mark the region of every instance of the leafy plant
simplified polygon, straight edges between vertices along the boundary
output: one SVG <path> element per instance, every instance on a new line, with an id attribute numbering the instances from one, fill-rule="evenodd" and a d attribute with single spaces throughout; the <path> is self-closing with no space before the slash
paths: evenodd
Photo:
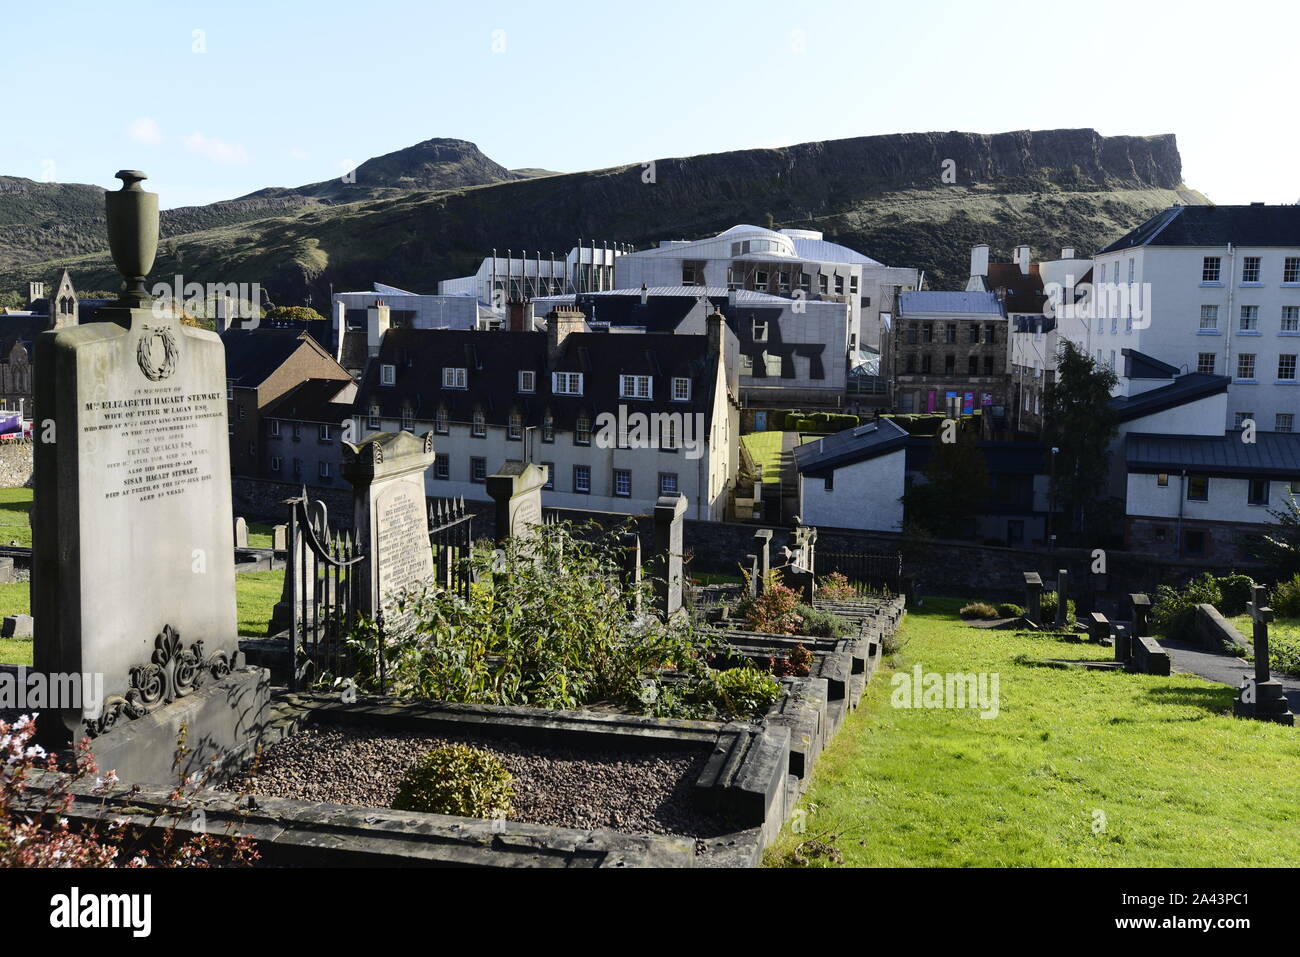
<path id="1" fill-rule="evenodd" d="M 392 803 L 394 809 L 484 818 L 505 818 L 511 813 L 514 794 L 512 776 L 498 758 L 490 753 L 461 744 L 454 744 L 432 750 L 403 775 Z"/>
<path id="2" fill-rule="evenodd" d="M 1300 617 L 1300 572 L 1289 579 L 1281 583 L 1274 589 L 1271 600 L 1271 605 L 1277 615 L 1282 617 L 1293 618 Z"/>
<path id="3" fill-rule="evenodd" d="M 799 627 L 800 633 L 811 636 L 826 638 L 835 638 L 850 634 L 853 629 L 845 619 L 835 613 L 800 603 L 794 611 L 801 620 Z"/>
<path id="4" fill-rule="evenodd" d="M 748 630 L 774 634 L 796 634 L 802 622 L 798 609 L 800 602 L 799 592 L 783 584 L 779 572 L 774 569 L 768 571 L 760 595 L 749 597 L 750 574 L 745 572 L 747 596 L 737 605 L 737 612 L 743 619 Z"/>
<path id="5" fill-rule="evenodd" d="M 724 718 L 736 718 L 753 719 L 761 717 L 781 696 L 781 685 L 770 676 L 752 667 L 739 667 L 713 673 L 698 685 L 695 694 L 697 699 L 710 705 Z"/>
<path id="6" fill-rule="evenodd" d="M 813 653 L 801 644 L 796 644 L 785 657 L 771 659 L 770 666 L 772 673 L 777 676 L 807 677 L 811 672 L 813 661 Z"/>
<path id="7" fill-rule="evenodd" d="M 1054 591 L 1044 591 L 1040 597 L 1040 604 L 1041 614 L 1044 621 L 1037 624 L 1051 623 L 1055 621 L 1059 602 L 1059 594 Z M 1072 599 L 1067 601 L 1066 618 L 1067 624 L 1075 622 L 1077 618 L 1076 603 Z"/>
<path id="8" fill-rule="evenodd" d="M 824 578 L 818 583 L 816 591 L 817 596 L 828 601 L 848 601 L 857 598 L 857 591 L 846 576 L 837 571 L 832 573 Z"/>
<path id="9" fill-rule="evenodd" d="M 1191 581 L 1181 590 L 1165 585 L 1158 586 L 1153 600 L 1149 619 L 1151 624 L 1158 633 L 1177 639 L 1190 638 L 1196 605 L 1204 603 L 1214 605 L 1217 609 L 1222 603 L 1222 594 L 1218 581 L 1211 573 L 1206 573 Z"/>
<path id="10" fill-rule="evenodd" d="M 1251 601 L 1252 589 L 1256 583 L 1248 575 L 1240 574 L 1227 575 L 1216 579 L 1221 595 L 1221 601 L 1216 607 L 1226 617 L 1233 617 L 1245 612 L 1247 604 Z"/>
<path id="11" fill-rule="evenodd" d="M 999 618 L 1011 618 L 1022 617 L 1025 613 L 1025 609 L 1016 604 L 1010 603 L 1002 603 L 997 606 L 997 614 Z"/>
<path id="12" fill-rule="evenodd" d="M 992 620 L 998 618 L 998 613 L 997 608 L 989 604 L 981 602 L 966 604 L 960 610 L 959 615 L 964 619 Z"/>

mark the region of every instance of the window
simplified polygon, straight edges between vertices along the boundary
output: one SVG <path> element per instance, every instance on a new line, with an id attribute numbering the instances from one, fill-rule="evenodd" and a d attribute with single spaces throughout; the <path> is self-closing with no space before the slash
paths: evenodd
<path id="1" fill-rule="evenodd" d="M 1220 257 L 1203 257 L 1202 280 L 1203 283 L 1216 283 L 1220 281 L 1220 271 L 1221 261 Z"/>
<path id="2" fill-rule="evenodd" d="M 589 494 L 591 489 L 591 478 L 590 467 L 585 465 L 575 465 L 573 468 L 573 492 L 581 494 Z"/>
<path id="3" fill-rule="evenodd" d="M 466 368 L 460 367 L 443 367 L 443 387 L 453 389 L 467 389 L 467 372 Z"/>
<path id="4" fill-rule="evenodd" d="M 1216 366 L 1216 353 L 1198 353 L 1197 373 L 1214 374 Z"/>
<path id="5" fill-rule="evenodd" d="M 271 458 L 270 469 L 274 472 L 280 472 L 282 468 L 282 459 L 277 456 Z"/>
<path id="6" fill-rule="evenodd" d="M 968 329 L 968 342 L 971 344 L 978 344 L 980 339 L 980 326 L 977 324 L 971 324 Z"/>
<path id="7" fill-rule="evenodd" d="M 613 469 L 613 492 L 616 497 L 631 497 L 632 480 L 631 471 L 626 469 Z"/>
<path id="8" fill-rule="evenodd" d="M 295 478 L 300 477 L 302 472 L 302 463 L 300 458 L 294 458 L 292 471 Z"/>
<path id="9" fill-rule="evenodd" d="M 536 373 L 531 370 L 521 370 L 518 374 L 518 391 L 522 393 L 534 393 L 536 390 Z"/>
<path id="10" fill-rule="evenodd" d="M 1300 306 L 1282 306 L 1281 326 L 1280 327 L 1282 332 L 1295 332 L 1300 331 Z"/>
<path id="11" fill-rule="evenodd" d="M 983 369 L 985 377 L 994 375 L 994 356 L 985 356 L 983 360 Z"/>
<path id="12" fill-rule="evenodd" d="M 1134 282 L 1135 274 L 1135 260 L 1131 258 L 1128 261 L 1128 281 L 1130 284 Z"/>
<path id="13" fill-rule="evenodd" d="M 659 480 L 658 484 L 660 496 L 676 496 L 679 492 L 678 473 L 659 473 Z"/>
<path id="14" fill-rule="evenodd" d="M 369 409 L 368 428 L 373 429 L 380 429 L 380 407 L 376 404 L 372 404 Z"/>
<path id="15" fill-rule="evenodd" d="M 228 382 L 227 386 L 226 395 L 227 400 L 233 400 L 233 382 Z"/>
<path id="16" fill-rule="evenodd" d="M 684 377 L 674 377 L 672 380 L 672 399 L 675 401 L 689 401 L 691 398 L 691 379 Z"/>
<path id="17" fill-rule="evenodd" d="M 1159 473 L 1157 476 L 1157 486 L 1161 488 L 1167 488 L 1169 484 L 1169 473 Z"/>
<path id="18" fill-rule="evenodd" d="M 957 327 L 955 323 L 948 323 L 945 328 L 945 342 L 949 344 L 955 344 L 957 340 Z"/>
<path id="19" fill-rule="evenodd" d="M 1243 305 L 1241 308 L 1239 322 L 1239 330 L 1243 332 L 1258 331 L 1258 313 L 1259 309 L 1258 305 Z"/>
<path id="20" fill-rule="evenodd" d="M 1186 496 L 1188 501 L 1208 501 L 1209 483 L 1209 477 L 1202 475 L 1189 475 L 1187 478 L 1187 489 Z"/>
<path id="21" fill-rule="evenodd" d="M 698 284 L 698 271 L 696 265 L 692 264 L 683 264 L 682 269 L 682 285 L 687 286 L 693 286 Z"/>
<path id="22" fill-rule="evenodd" d="M 414 426 L 413 412 L 411 406 L 404 402 L 401 408 L 401 421 L 400 428 L 408 431 L 412 431 Z"/>
<path id="23" fill-rule="evenodd" d="M 435 414 L 435 432 L 444 435 L 449 433 L 449 416 L 445 407 L 440 407 Z"/>
<path id="24" fill-rule="evenodd" d="M 932 370 L 932 357 L 928 354 L 922 355 L 921 368 L 922 373 L 929 374 Z"/>
<path id="25" fill-rule="evenodd" d="M 522 414 L 517 411 L 512 411 L 509 416 L 507 434 L 508 440 L 516 441 L 521 440 L 523 431 L 523 419 Z"/>
<path id="26" fill-rule="evenodd" d="M 1205 554 L 1206 546 L 1205 532 L 1197 530 L 1187 530 L 1184 536 L 1184 553 L 1187 555 L 1197 556 Z"/>
<path id="27" fill-rule="evenodd" d="M 486 422 L 484 412 L 480 409 L 476 409 L 473 414 L 471 433 L 472 437 L 482 438 L 486 437 Z"/>
<path id="28" fill-rule="evenodd" d="M 564 395 L 583 395 L 583 373 L 555 372 L 553 376 L 553 382 L 552 391 L 557 394 Z"/>
<path id="29" fill-rule="evenodd" d="M 916 372 L 917 362 L 917 355 L 909 353 L 905 358 L 905 372 L 908 374 L 913 374 Z"/>
<path id="30" fill-rule="evenodd" d="M 1243 429 L 1247 423 L 1254 423 L 1254 412 L 1235 412 L 1235 428 L 1239 430 Z"/>
<path id="31" fill-rule="evenodd" d="M 590 445 L 591 441 L 591 417 L 585 413 L 581 413 L 576 420 L 574 438 L 576 444 L 583 445 Z"/>
<path id="32" fill-rule="evenodd" d="M 620 375 L 620 398 L 647 399 L 652 398 L 652 380 L 650 376 L 644 375 Z"/>
<path id="33" fill-rule="evenodd" d="M 740 375 L 753 375 L 753 359 L 751 355 L 744 353 L 740 354 Z"/>
<path id="34" fill-rule="evenodd" d="M 1277 413 L 1275 416 L 1275 431 L 1281 433 L 1290 433 L 1294 431 L 1294 413 Z"/>
<path id="35" fill-rule="evenodd" d="M 1261 280 L 1261 257 L 1255 256 L 1243 257 L 1242 280 L 1243 283 L 1259 283 Z"/>
<path id="36" fill-rule="evenodd" d="M 764 290 L 768 287 L 769 275 L 766 270 L 756 270 L 754 276 L 755 276 L 754 283 L 756 289 Z"/>
<path id="37" fill-rule="evenodd" d="M 934 327 L 928 323 L 922 327 L 922 341 L 927 344 L 933 343 L 934 339 Z"/>
<path id="38" fill-rule="evenodd" d="M 294 423 L 292 427 L 292 436 L 294 441 L 301 441 L 302 433 L 302 428 L 301 423 Z"/>
<path id="39" fill-rule="evenodd" d="M 850 294 L 855 295 L 858 293 L 859 287 L 858 275 L 851 275 L 849 280 L 850 286 Z"/>
<path id="40" fill-rule="evenodd" d="M 744 280 L 744 271 L 743 267 L 735 266 L 728 267 L 728 289 L 733 290 L 743 286 Z"/>
<path id="41" fill-rule="evenodd" d="M 918 331 L 915 325 L 907 327 L 905 339 L 906 339 L 906 344 L 911 345 L 917 344 L 918 340 Z"/>
<path id="42" fill-rule="evenodd" d="M 1248 489 L 1248 504 L 1253 505 L 1267 505 L 1269 501 L 1269 481 L 1262 479 L 1250 479 Z"/>
<path id="43" fill-rule="evenodd" d="M 242 421 L 246 419 L 247 415 L 246 409 L 242 403 L 237 406 L 238 415 L 238 419 Z"/>
<path id="44" fill-rule="evenodd" d="M 751 323 L 752 340 L 757 343 L 763 343 L 767 342 L 768 332 L 767 322 L 765 320 L 753 319 Z"/>
<path id="45" fill-rule="evenodd" d="M 482 457 L 471 457 L 471 481 L 475 483 L 484 483 L 486 478 L 486 458 Z"/>
<path id="46" fill-rule="evenodd" d="M 1218 305 L 1201 305 L 1200 329 L 1205 330 L 1216 330 L 1218 327 Z"/>
<path id="47" fill-rule="evenodd" d="M 449 480 L 450 476 L 450 466 L 449 455 L 446 453 L 436 453 L 434 464 L 434 476 L 436 480 Z"/>
<path id="48" fill-rule="evenodd" d="M 790 273 L 787 271 L 778 271 L 778 287 L 780 291 L 787 292 L 790 290 Z"/>
<path id="49" fill-rule="evenodd" d="M 1283 278 L 1283 282 L 1290 283 L 1300 283 L 1300 257 L 1287 257 L 1284 261 Z"/>
<path id="50" fill-rule="evenodd" d="M 950 354 L 945 356 L 945 374 L 950 375 L 955 374 L 955 356 Z"/>
<path id="51" fill-rule="evenodd" d="M 553 443 L 555 435 L 554 424 L 554 416 L 548 412 L 543 417 L 541 438 L 544 443 Z"/>
<path id="52" fill-rule="evenodd" d="M 332 441 L 332 434 L 331 426 L 327 424 L 322 424 L 318 426 L 318 442 L 327 444 Z"/>
<path id="53" fill-rule="evenodd" d="M 331 479 L 331 467 L 329 461 L 320 461 L 318 464 L 318 474 L 321 479 Z"/>
<path id="54" fill-rule="evenodd" d="M 395 366 L 391 364 L 381 364 L 381 384 L 384 386 L 391 386 L 395 384 Z"/>
<path id="55" fill-rule="evenodd" d="M 978 375 L 978 357 L 974 356 L 970 356 L 968 359 L 968 375 L 973 376 Z"/>
<path id="56" fill-rule="evenodd" d="M 1296 377 L 1297 361 L 1297 354 L 1281 354 L 1279 360 L 1277 378 L 1282 381 L 1295 381 Z"/>
<path id="57" fill-rule="evenodd" d="M 1240 353 L 1238 359 L 1237 378 L 1243 380 L 1253 380 L 1255 377 L 1256 365 L 1256 354 Z"/>
<path id="58" fill-rule="evenodd" d="M 844 292 L 844 276 L 836 274 L 834 282 L 835 293 L 841 296 Z"/>
<path id="59" fill-rule="evenodd" d="M 828 276 L 825 274 L 819 274 L 819 293 L 825 296 L 828 292 Z"/>
<path id="60" fill-rule="evenodd" d="M 996 344 L 996 326 L 990 323 L 985 325 L 984 344 Z"/>
<path id="61" fill-rule="evenodd" d="M 543 486 L 544 490 L 554 490 L 555 487 L 554 480 L 556 468 L 554 462 L 542 462 L 541 465 L 546 469 L 547 475 L 547 479 Z"/>
<path id="62" fill-rule="evenodd" d="M 799 288 L 806 292 L 811 292 L 811 274 L 801 272 L 799 279 Z"/>
<path id="63" fill-rule="evenodd" d="M 280 420 L 271 419 L 269 423 L 269 433 L 271 437 L 279 437 L 281 433 L 280 430 Z"/>

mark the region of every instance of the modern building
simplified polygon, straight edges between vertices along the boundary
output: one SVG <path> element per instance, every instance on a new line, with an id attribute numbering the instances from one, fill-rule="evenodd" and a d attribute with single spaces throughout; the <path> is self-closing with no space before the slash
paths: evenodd
<path id="1" fill-rule="evenodd" d="M 938 291 L 910 291 L 902 294 L 893 332 L 894 407 L 901 412 L 918 413 L 943 412 L 954 398 L 961 402 L 963 414 L 979 410 L 995 419 L 1005 416 L 1007 396 L 1007 322 L 1003 303 L 994 292 Z"/>
<path id="2" fill-rule="evenodd" d="M 1101 250 L 1095 257 L 1093 307 L 1082 327 L 1064 333 L 1097 359 L 1114 365 L 1125 348 L 1157 357 L 1183 371 L 1231 377 L 1224 426 L 1231 429 L 1250 419 L 1260 431 L 1293 432 L 1300 399 L 1297 363 L 1300 356 L 1300 206 L 1242 206 L 1178 206 L 1167 209 Z"/>
<path id="3" fill-rule="evenodd" d="M 545 297 L 615 289 L 615 262 L 631 248 L 625 245 L 593 242 L 586 244 L 581 241 L 562 257 L 535 251 L 530 255 L 522 249 L 517 257 L 512 249 L 500 257 L 496 250 L 482 261 L 473 275 L 438 282 L 439 296 L 468 296 L 493 310 L 497 316 L 504 316 L 507 305 Z"/>
<path id="4" fill-rule="evenodd" d="M 722 519 L 740 461 L 737 342 L 718 314 L 709 318 L 703 335 L 622 335 L 590 331 L 582 312 L 558 310 L 547 316 L 545 332 L 387 329 L 380 334 L 359 389 L 354 410 L 356 435 L 401 429 L 434 433 L 435 463 L 425 480 L 429 496 L 486 500 L 485 479 L 507 462 L 532 462 L 549 468 L 544 506 L 632 514 L 647 512 L 661 495 L 685 494 L 691 503 L 690 518 Z"/>

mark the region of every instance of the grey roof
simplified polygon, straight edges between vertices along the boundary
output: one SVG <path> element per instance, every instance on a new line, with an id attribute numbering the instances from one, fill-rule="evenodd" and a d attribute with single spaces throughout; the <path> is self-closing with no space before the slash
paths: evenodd
<path id="1" fill-rule="evenodd" d="M 1116 414 L 1118 423 L 1127 422 L 1192 401 L 1222 392 L 1226 392 L 1231 381 L 1230 377 L 1199 373 L 1187 373 L 1176 378 L 1167 385 L 1132 396 L 1119 396 L 1111 399 L 1111 408 Z"/>
<path id="2" fill-rule="evenodd" d="M 991 292 L 944 291 L 918 290 L 903 293 L 900 299 L 899 315 L 905 318 L 915 318 L 919 314 L 935 313 L 940 314 L 1002 315 L 1002 307 L 996 295 Z"/>
<path id="3" fill-rule="evenodd" d="M 1300 205 L 1252 205 L 1230 206 L 1176 206 L 1159 213 L 1100 251 L 1104 253 L 1141 246 L 1225 246 L 1229 243 L 1242 246 L 1300 247 Z"/>
<path id="4" fill-rule="evenodd" d="M 1178 374 L 1179 368 L 1134 349 L 1124 348 L 1121 353 L 1125 361 L 1125 370 L 1124 375 L 1129 378 L 1158 379 L 1174 379 Z"/>
<path id="5" fill-rule="evenodd" d="M 1257 432 L 1253 443 L 1243 442 L 1241 432 L 1231 431 L 1222 436 L 1192 436 L 1146 433 L 1129 433 L 1125 440 L 1125 460 L 1129 472 L 1157 472 L 1176 473 L 1184 470 L 1210 476 L 1277 478 L 1300 481 L 1300 433 Z"/>
<path id="6" fill-rule="evenodd" d="M 800 473 L 814 477 L 823 476 L 840 466 L 857 463 L 904 447 L 909 433 L 889 419 L 883 418 L 796 447 L 793 453 L 796 468 Z"/>
<path id="7" fill-rule="evenodd" d="M 796 252 L 803 259 L 820 262 L 835 262 L 862 265 L 881 265 L 879 262 L 852 249 L 830 241 L 790 237 L 793 241 Z"/>

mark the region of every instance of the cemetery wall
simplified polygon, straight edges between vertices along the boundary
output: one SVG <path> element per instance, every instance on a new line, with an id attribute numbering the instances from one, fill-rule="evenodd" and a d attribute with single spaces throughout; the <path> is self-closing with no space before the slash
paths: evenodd
<path id="1" fill-rule="evenodd" d="M 278 524 L 287 521 L 288 511 L 284 501 L 301 496 L 303 485 L 245 477 L 233 477 L 232 482 L 232 501 L 234 514 L 250 520 L 259 520 Z M 338 529 L 350 528 L 353 520 L 352 489 L 346 484 L 341 487 L 306 486 L 311 500 L 321 500 L 327 505 L 331 526 Z"/>
<path id="2" fill-rule="evenodd" d="M 33 467 L 33 443 L 26 441 L 0 443 L 0 487 L 6 488 L 17 487 L 30 487 Z"/>

